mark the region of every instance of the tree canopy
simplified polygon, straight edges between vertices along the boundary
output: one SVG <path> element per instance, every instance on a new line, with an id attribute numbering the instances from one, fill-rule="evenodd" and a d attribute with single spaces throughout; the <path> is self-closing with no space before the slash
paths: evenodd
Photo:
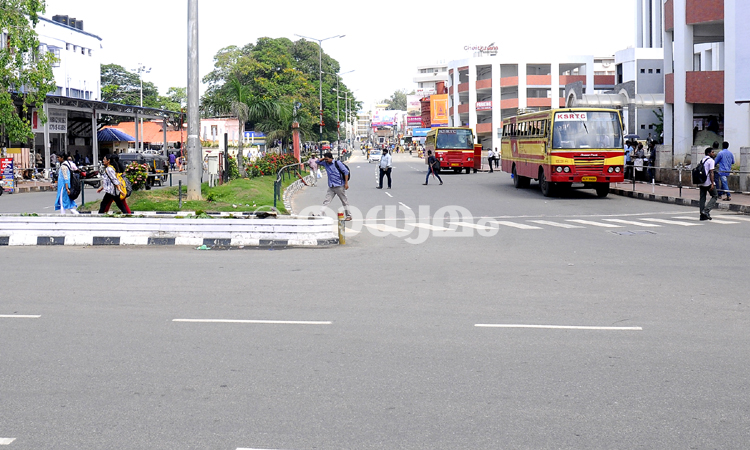
<path id="1" fill-rule="evenodd" d="M 232 101 L 236 100 L 237 83 L 247 88 L 245 102 L 251 104 L 266 101 L 274 103 L 279 107 L 277 115 L 268 114 L 249 118 L 250 125 L 277 136 L 282 140 L 288 140 L 293 118 L 292 106 L 296 101 L 302 104 L 296 116 L 303 138 L 317 140 L 319 118 L 319 51 L 318 44 L 304 40 L 292 41 L 286 38 L 275 38 L 263 37 L 243 47 L 231 46 L 220 50 L 214 57 L 214 70 L 202 79 L 208 86 L 201 103 L 203 116 L 227 115 L 232 113 Z M 356 110 L 357 103 L 352 93 L 343 82 L 339 79 L 339 94 L 334 90 L 340 68 L 339 63 L 324 52 L 322 58 L 322 92 L 324 108 L 323 121 L 325 125 L 323 140 L 336 140 L 337 103 L 336 96 L 343 98 L 347 92 Z M 339 117 L 343 124 L 345 107 L 341 99 Z"/>
<path id="2" fill-rule="evenodd" d="M 127 70 L 121 66 L 116 64 L 103 64 L 101 67 L 101 84 L 102 100 L 106 102 L 137 106 L 140 105 L 140 101 L 141 89 L 139 74 Z M 151 82 L 143 81 L 143 107 L 161 108 L 157 86 Z"/>
<path id="3" fill-rule="evenodd" d="M 403 90 L 398 90 L 393 93 L 390 98 L 382 100 L 381 103 L 388 104 L 388 109 L 393 110 L 398 110 L 405 111 L 407 108 L 407 93 L 405 89 L 401 89 Z M 408 96 L 409 95 L 414 94 L 413 90 Z"/>
<path id="4" fill-rule="evenodd" d="M 52 68 L 55 58 L 53 54 L 40 48 L 38 36 L 34 29 L 39 20 L 39 15 L 45 11 L 45 0 L 3 0 L 0 4 L 0 34 L 2 46 L 0 50 L 0 125 L 3 129 L 3 134 L 11 142 L 20 142 L 33 138 L 29 108 L 41 105 L 47 94 L 56 90 Z M 42 120 L 46 120 L 41 107 L 39 113 Z"/>

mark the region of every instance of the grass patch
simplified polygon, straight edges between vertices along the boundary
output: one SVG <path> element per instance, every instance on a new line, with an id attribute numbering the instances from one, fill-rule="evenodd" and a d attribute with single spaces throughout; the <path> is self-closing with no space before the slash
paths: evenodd
<path id="1" fill-rule="evenodd" d="M 264 177 L 237 179 L 223 185 L 219 185 L 213 188 L 209 188 L 207 183 L 202 184 L 201 189 L 203 201 L 185 201 L 186 186 L 182 186 L 183 204 L 179 210 L 178 186 L 168 188 L 136 191 L 126 200 L 132 211 L 206 211 L 237 212 L 263 210 L 270 210 L 273 205 L 273 188 L 275 176 L 262 176 Z M 86 203 L 78 209 L 82 211 L 98 211 L 100 201 Z M 297 179 L 288 178 L 282 182 L 282 191 Z M 280 213 L 286 214 L 283 201 L 279 200 L 276 205 Z M 110 210 L 117 210 L 117 206 L 113 204 Z"/>

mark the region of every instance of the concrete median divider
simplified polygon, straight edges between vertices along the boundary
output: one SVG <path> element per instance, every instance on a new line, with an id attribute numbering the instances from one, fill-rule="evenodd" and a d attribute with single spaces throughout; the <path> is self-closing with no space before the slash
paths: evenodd
<path id="1" fill-rule="evenodd" d="M 157 245 L 177 245 L 227 248 L 236 247 L 312 247 L 338 245 L 337 222 L 329 217 L 306 217 L 284 216 L 276 218 L 258 218 L 254 216 L 218 216 L 210 218 L 201 218 L 163 213 L 154 216 L 128 217 L 93 215 L 0 215 L 0 245 L 13 246 L 40 245 L 129 245 L 134 246 Z"/>

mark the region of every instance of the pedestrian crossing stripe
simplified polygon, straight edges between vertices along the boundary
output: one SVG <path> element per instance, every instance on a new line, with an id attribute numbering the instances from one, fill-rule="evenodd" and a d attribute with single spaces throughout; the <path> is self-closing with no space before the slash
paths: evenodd
<path id="1" fill-rule="evenodd" d="M 488 221 L 488 223 L 494 223 L 496 224 L 515 228 L 531 230 L 532 229 L 541 229 L 543 228 L 539 227 L 512 222 L 504 221 Z"/>
<path id="2" fill-rule="evenodd" d="M 605 223 L 591 221 L 576 219 L 568 219 L 567 221 L 581 224 L 607 228 L 619 228 L 623 227 L 621 225 L 617 225 Z"/>
<path id="3" fill-rule="evenodd" d="M 723 220 L 718 218 L 715 218 L 712 222 L 712 223 L 719 224 L 737 224 L 741 222 L 739 222 L 727 220 Z M 681 219 L 686 220 L 697 221 L 701 220 L 697 217 L 693 217 L 681 216 L 679 217 L 673 217 L 676 219 Z"/>
<path id="4" fill-rule="evenodd" d="M 414 226 L 416 227 L 434 231 L 449 231 L 452 229 L 443 227 L 432 225 L 428 223 L 407 223 L 407 226 Z M 450 224 L 454 224 L 454 222 L 450 222 Z"/>
<path id="5" fill-rule="evenodd" d="M 671 220 L 652 218 L 644 218 L 643 220 L 645 221 L 661 223 L 673 225 L 684 226 L 688 227 L 691 226 L 701 226 L 702 224 L 697 223 L 693 223 L 681 221 Z"/>
<path id="6" fill-rule="evenodd" d="M 583 229 L 586 227 L 576 225 L 561 223 L 549 221 L 541 220 L 532 220 L 529 222 L 538 223 L 536 224 L 547 225 L 549 226 L 569 229 Z"/>
<path id="7" fill-rule="evenodd" d="M 458 225 L 464 227 L 487 231 L 495 229 L 495 228 L 476 224 L 467 222 L 449 222 L 449 224 L 454 225 Z"/>
<path id="8" fill-rule="evenodd" d="M 661 227 L 661 225 L 654 224 L 635 221 L 624 220 L 620 219 L 602 219 L 609 222 L 620 223 L 620 224 L 633 225 L 643 227 Z"/>

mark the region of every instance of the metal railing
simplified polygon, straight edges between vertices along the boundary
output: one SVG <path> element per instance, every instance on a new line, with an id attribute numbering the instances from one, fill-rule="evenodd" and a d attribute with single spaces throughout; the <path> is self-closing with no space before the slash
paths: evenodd
<path id="1" fill-rule="evenodd" d="M 625 166 L 625 183 L 631 184 L 634 192 L 636 189 L 636 182 L 645 183 L 654 186 L 675 187 L 679 189 L 679 195 L 681 198 L 683 189 L 698 189 L 699 187 L 692 183 L 692 166 L 681 164 L 674 168 L 643 165 L 641 170 L 636 170 L 636 166 Z M 668 171 L 676 173 L 676 182 L 664 181 L 664 176 L 659 176 L 660 180 L 657 182 L 657 172 Z M 738 171 L 734 170 L 730 172 L 729 176 L 735 176 L 750 175 L 749 171 Z M 730 186 L 728 193 L 733 194 L 750 194 L 750 192 L 740 190 L 732 190 Z M 683 173 L 686 178 L 687 182 L 683 182 Z"/>
<path id="2" fill-rule="evenodd" d="M 289 178 L 302 178 L 300 172 L 303 170 L 305 163 L 293 163 L 285 166 L 280 169 L 277 174 L 277 177 L 274 183 L 274 208 L 277 209 L 277 201 L 282 199 L 283 191 L 282 187 L 283 181 Z"/>

